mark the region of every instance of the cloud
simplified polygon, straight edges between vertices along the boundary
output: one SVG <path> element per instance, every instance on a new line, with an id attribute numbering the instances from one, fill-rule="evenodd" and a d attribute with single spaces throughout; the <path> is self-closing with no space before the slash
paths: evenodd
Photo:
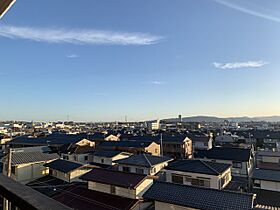
<path id="1" fill-rule="evenodd" d="M 270 14 L 273 12 L 276 12 L 274 11 L 268 10 L 264 8 L 252 8 L 252 6 L 251 5 L 249 9 L 248 6 L 237 4 L 236 5 L 236 0 L 234 4 L 233 1 L 225 0 L 213 0 L 213 1 L 225 6 L 239 11 L 247 14 L 262 18 L 273 21 L 278 22 L 280 22 L 280 18 L 279 14 L 278 17 Z M 243 4 L 244 2 L 244 0 L 243 0 Z"/>
<path id="2" fill-rule="evenodd" d="M 165 83 L 161 81 L 152 81 L 151 84 L 156 85 L 163 85 Z"/>
<path id="3" fill-rule="evenodd" d="M 78 58 L 79 56 L 75 54 L 70 54 L 65 56 L 68 58 Z"/>
<path id="4" fill-rule="evenodd" d="M 256 68 L 261 67 L 265 65 L 269 64 L 269 63 L 265 61 L 260 60 L 258 61 L 250 61 L 242 62 L 226 63 L 222 63 L 214 62 L 213 64 L 216 68 L 223 69 L 232 69 L 249 68 Z"/>
<path id="5" fill-rule="evenodd" d="M 40 28 L 26 27 L 22 27 L 7 25 L 2 25 L 0 28 L 0 37 L 4 37 L 12 39 L 23 39 L 35 41 L 39 42 L 56 43 L 82 44 L 93 45 L 150 45 L 158 43 L 163 37 L 144 33 L 133 33 L 121 32 L 105 31 L 89 29 L 79 29 L 81 30 L 73 29 L 73 30 L 54 28 Z"/>

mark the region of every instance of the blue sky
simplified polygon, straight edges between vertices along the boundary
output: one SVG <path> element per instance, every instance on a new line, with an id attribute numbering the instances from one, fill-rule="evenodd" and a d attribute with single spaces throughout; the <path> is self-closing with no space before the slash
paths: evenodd
<path id="1" fill-rule="evenodd" d="M 140 120 L 171 117 L 181 115 L 252 116 L 280 115 L 280 81 L 280 58 L 280 0 L 143 0 L 139 1 L 133 0 L 53 0 L 26 0 L 17 2 L 0 22 L 0 87 L 1 91 L 0 120 L 66 120 L 68 115 L 71 120 L 94 121 L 108 121 L 123 120 L 127 114 L 129 120 Z"/>

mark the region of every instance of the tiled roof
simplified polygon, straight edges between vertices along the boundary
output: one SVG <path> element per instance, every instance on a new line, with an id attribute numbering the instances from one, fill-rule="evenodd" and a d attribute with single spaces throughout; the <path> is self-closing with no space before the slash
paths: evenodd
<path id="1" fill-rule="evenodd" d="M 138 200 L 126 198 L 118 196 L 87 189 L 82 187 L 75 186 L 71 186 L 67 188 L 66 188 L 58 194 L 52 198 L 70 207 L 73 209 L 86 210 L 92 209 L 97 210 L 129 210 L 134 209 L 136 204 L 139 202 Z"/>
<path id="2" fill-rule="evenodd" d="M 257 194 L 256 199 L 256 206 L 259 207 L 263 207 L 263 209 L 280 209 L 280 192 L 265 190 L 257 189 L 259 190 L 253 190 L 253 192 Z"/>
<path id="3" fill-rule="evenodd" d="M 167 161 L 171 161 L 173 159 L 168 157 L 155 156 L 148 154 L 140 154 L 138 155 L 133 155 L 127 158 L 115 161 L 117 163 L 121 164 L 134 165 L 139 166 L 150 167 L 158 164 L 163 163 Z"/>
<path id="4" fill-rule="evenodd" d="M 117 155 L 122 153 L 122 151 L 108 151 L 98 150 L 100 151 L 96 151 L 92 153 L 94 156 L 105 157 L 111 158 Z"/>
<path id="5" fill-rule="evenodd" d="M 105 141 L 107 142 L 102 142 L 97 146 L 100 147 L 126 147 L 143 148 L 147 147 L 153 142 L 148 142 L 134 141 Z"/>
<path id="6" fill-rule="evenodd" d="M 228 147 L 215 147 L 209 150 L 201 150 L 196 152 L 195 157 L 198 158 L 217 159 L 224 160 L 229 160 L 246 162 L 249 161 L 251 153 L 251 150 L 249 149 L 238 148 Z"/>
<path id="7" fill-rule="evenodd" d="M 76 162 L 74 162 L 66 160 L 58 159 L 56 160 L 51 162 L 44 165 L 46 167 L 48 167 L 55 170 L 60 171 L 64 173 L 67 173 L 79 168 L 83 166 L 84 165 Z"/>
<path id="8" fill-rule="evenodd" d="M 259 169 L 254 169 L 254 171 L 252 177 L 254 179 L 270 181 L 273 181 L 280 182 L 280 171 L 278 170 Z"/>
<path id="9" fill-rule="evenodd" d="M 176 134 L 177 135 L 167 134 L 163 134 L 162 137 L 162 141 L 165 142 L 174 142 L 178 143 L 180 142 L 184 142 L 184 141 L 187 137 L 186 135 Z M 159 135 L 145 135 L 141 136 L 134 136 L 130 137 L 130 140 L 143 141 L 150 142 L 155 141 L 153 142 L 159 143 L 161 139 L 161 136 Z"/>
<path id="10" fill-rule="evenodd" d="M 253 194 L 249 194 L 233 192 L 221 190 L 207 188 L 176 184 L 164 182 L 155 182 L 148 190 L 144 195 L 144 198 L 177 205 L 187 207 L 198 209 L 209 210 L 241 210 L 239 209 L 246 210 L 252 209 L 253 201 Z"/>
<path id="11" fill-rule="evenodd" d="M 43 137 L 31 138 L 27 136 L 23 136 L 17 137 L 7 143 L 12 145 L 16 144 L 33 145 L 61 145 L 73 143 L 76 143 L 83 139 L 87 137 L 87 135 L 85 134 L 78 134 L 74 135 L 70 134 L 52 134 L 45 137 Z"/>
<path id="12" fill-rule="evenodd" d="M 208 161 L 200 160 L 179 160 L 169 164 L 166 168 L 167 170 L 171 170 L 187 172 L 199 173 L 213 175 L 219 175 L 226 171 L 227 169 L 231 167 L 231 165 L 229 164 L 220 163 L 216 163 Z"/>
<path id="13" fill-rule="evenodd" d="M 88 181 L 98 182 L 100 183 L 113 185 L 122 187 L 127 188 L 136 188 L 141 182 L 147 178 L 147 176 L 133 173 L 129 173 L 120 171 L 111 170 L 107 169 L 96 168 L 81 176 L 80 179 Z"/>
<path id="14" fill-rule="evenodd" d="M 31 163 L 39 162 L 43 162 L 57 159 L 60 157 L 56 154 L 50 154 L 38 152 L 14 152 L 16 153 L 12 153 L 12 165 L 17 165 Z M 6 160 L 7 156 L 3 159 L 3 163 Z"/>

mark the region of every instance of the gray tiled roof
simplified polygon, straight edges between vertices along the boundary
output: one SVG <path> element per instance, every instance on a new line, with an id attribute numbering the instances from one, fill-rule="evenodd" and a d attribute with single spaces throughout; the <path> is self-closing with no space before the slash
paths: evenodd
<path id="1" fill-rule="evenodd" d="M 143 198 L 162 202 L 167 203 L 198 209 L 211 210 L 241 210 L 239 209 L 246 210 L 252 209 L 253 203 L 253 194 L 249 194 L 233 192 L 221 190 L 183 185 L 176 184 L 164 182 L 155 182 L 149 190 L 144 194 Z"/>
<path id="2" fill-rule="evenodd" d="M 139 166 L 150 167 L 158 164 L 163 163 L 167 161 L 171 161 L 173 159 L 168 157 L 155 156 L 148 154 L 140 154 L 138 155 L 133 155 L 127 158 L 115 161 L 116 162 L 120 164 L 124 164 L 131 165 Z"/>
<path id="3" fill-rule="evenodd" d="M 259 169 L 255 169 L 252 176 L 253 179 L 263 180 L 272 181 L 280 182 L 280 171 L 278 170 Z"/>
<path id="4" fill-rule="evenodd" d="M 51 162 L 45 164 L 44 166 L 59 171 L 66 173 L 70 172 L 74 170 L 82 167 L 83 165 L 83 164 L 76 162 L 74 162 L 66 160 L 60 159 L 56 159 L 58 160 L 55 160 Z"/>
<path id="5" fill-rule="evenodd" d="M 220 163 L 216 163 L 208 161 L 200 160 L 179 160 L 169 164 L 168 167 L 165 168 L 168 170 L 173 170 L 187 172 L 200 173 L 204 174 L 217 175 L 224 173 L 227 169 L 231 167 L 231 165 L 229 164 Z"/>
<path id="6" fill-rule="evenodd" d="M 12 165 L 26 164 L 27 163 L 41 162 L 53 160 L 59 158 L 58 154 L 49 154 L 38 152 L 14 152 L 16 153 L 12 153 Z"/>

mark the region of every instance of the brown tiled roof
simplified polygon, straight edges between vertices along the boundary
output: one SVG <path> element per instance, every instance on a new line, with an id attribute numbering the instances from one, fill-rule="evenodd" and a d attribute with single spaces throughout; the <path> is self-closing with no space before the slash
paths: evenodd
<path id="1" fill-rule="evenodd" d="M 128 188 L 134 188 L 134 189 L 147 178 L 148 178 L 147 175 L 142 175 L 133 173 L 129 173 L 120 171 L 111 170 L 107 169 L 96 168 L 80 177 L 80 179 L 88 181 L 98 182 L 101 183 L 113 185 Z"/>

